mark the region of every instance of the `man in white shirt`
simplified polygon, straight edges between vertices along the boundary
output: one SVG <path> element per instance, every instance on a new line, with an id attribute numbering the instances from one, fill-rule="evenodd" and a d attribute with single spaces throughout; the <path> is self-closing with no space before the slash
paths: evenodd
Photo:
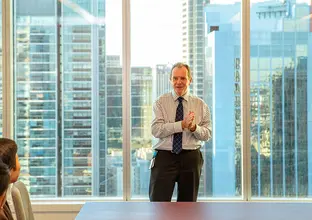
<path id="1" fill-rule="evenodd" d="M 151 164 L 151 174 L 149 190 L 150 201 L 171 201 L 173 191 L 176 181 L 178 186 L 178 194 L 177 201 L 197 201 L 198 190 L 201 171 L 203 164 L 203 159 L 200 148 L 203 144 L 211 138 L 211 127 L 210 112 L 206 103 L 201 99 L 190 94 L 188 88 L 192 80 L 192 76 L 189 66 L 183 63 L 177 63 L 172 67 L 170 80 L 174 91 L 160 96 L 155 102 L 153 106 L 153 119 L 151 127 L 152 135 L 157 139 L 157 143 L 152 147 L 155 151 Z"/>

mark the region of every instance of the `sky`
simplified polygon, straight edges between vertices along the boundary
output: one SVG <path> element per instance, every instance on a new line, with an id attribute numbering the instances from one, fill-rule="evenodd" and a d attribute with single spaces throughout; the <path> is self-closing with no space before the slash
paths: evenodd
<path id="1" fill-rule="evenodd" d="M 131 66 L 153 66 L 157 64 L 162 64 L 173 63 L 181 60 L 182 56 L 182 0 L 131 0 Z M 106 24 L 107 50 L 107 55 L 121 55 L 122 51 L 122 0 L 106 0 L 106 16 L 105 20 Z M 236 0 L 211 0 L 211 4 L 232 4 L 235 2 L 241 2 Z M 250 0 L 250 3 L 272 1 L 270 0 Z M 306 3 L 310 4 L 310 0 L 296 0 L 297 3 Z M 275 0 L 278 1 L 285 1 L 283 0 Z"/>
<path id="2" fill-rule="evenodd" d="M 156 64 L 165 64 L 180 61 L 182 56 L 182 5 L 181 0 L 131 0 L 131 66 L 153 66 Z M 121 0 L 107 0 L 106 7 L 107 46 L 106 47 L 108 55 L 121 55 L 122 49 L 122 13 Z"/>

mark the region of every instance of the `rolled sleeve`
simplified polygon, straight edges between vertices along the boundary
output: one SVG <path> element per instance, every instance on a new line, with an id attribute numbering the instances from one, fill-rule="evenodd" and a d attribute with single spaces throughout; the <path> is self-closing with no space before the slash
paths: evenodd
<path id="1" fill-rule="evenodd" d="M 156 138 L 164 138 L 178 132 L 182 132 L 183 131 L 181 121 L 177 122 L 167 123 L 165 123 L 164 113 L 163 109 L 161 105 L 157 100 L 153 106 L 153 120 L 151 126 L 152 135 Z"/>
<path id="2" fill-rule="evenodd" d="M 174 129 L 174 133 L 176 133 L 183 132 L 182 125 L 181 121 L 176 122 L 172 123 L 174 128 L 173 131 Z"/>
<path id="3" fill-rule="evenodd" d="M 203 106 L 203 118 L 199 124 L 197 125 L 195 130 L 193 133 L 196 138 L 202 141 L 207 141 L 211 138 L 212 134 L 211 126 L 210 111 L 207 105 L 205 103 Z"/>

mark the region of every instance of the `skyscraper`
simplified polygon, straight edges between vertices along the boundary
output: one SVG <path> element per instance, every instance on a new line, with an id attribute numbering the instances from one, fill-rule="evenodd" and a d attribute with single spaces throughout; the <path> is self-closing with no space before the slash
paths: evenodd
<path id="1" fill-rule="evenodd" d="M 152 110 L 152 84 L 153 80 L 151 67 L 132 67 L 131 70 L 131 151 L 131 158 L 132 170 L 133 174 L 131 183 L 132 185 L 132 192 L 133 196 L 144 197 L 148 195 L 148 186 L 150 174 L 150 170 L 148 168 L 149 164 L 149 160 L 151 157 L 151 132 Z"/>
<path id="2" fill-rule="evenodd" d="M 187 63 L 190 67 L 192 72 L 193 79 L 190 87 L 190 91 L 195 95 L 201 98 L 211 107 L 209 100 L 209 93 L 210 95 L 209 85 L 205 84 L 209 79 L 205 70 L 205 28 L 206 30 L 204 7 L 211 2 L 208 0 L 183 0 L 182 3 L 182 60 Z M 211 171 L 212 169 L 210 161 L 211 161 L 212 149 L 212 145 L 211 141 L 206 143 L 202 149 L 204 159 L 206 162 L 204 165 L 202 175 L 199 192 L 199 196 L 211 196 L 211 184 L 208 183 L 211 182 Z"/>
<path id="3" fill-rule="evenodd" d="M 62 121 L 61 132 L 62 142 L 61 157 L 63 161 L 62 165 L 63 196 L 88 195 L 99 196 L 101 193 L 100 180 L 103 175 L 107 179 L 108 171 L 102 170 L 101 167 L 106 167 L 107 159 L 105 154 L 101 154 L 101 151 L 106 152 L 107 145 L 101 141 L 101 128 L 105 127 L 105 123 L 99 120 L 103 110 L 99 107 L 106 103 L 99 97 L 103 89 L 100 83 L 106 74 L 105 63 L 105 25 L 91 22 L 68 5 L 62 4 L 60 19 L 60 60 L 61 96 L 57 103 L 62 103 L 60 120 Z M 83 10 L 88 12 L 97 19 L 105 17 L 104 4 L 105 0 L 99 0 L 87 1 L 76 1 L 79 6 L 79 10 Z M 102 155 L 98 158 L 92 155 Z M 110 193 L 105 191 L 106 195 Z"/>
<path id="4" fill-rule="evenodd" d="M 15 5 L 14 21 L 15 45 L 15 90 L 16 94 L 15 105 L 15 138 L 19 147 L 19 154 L 23 170 L 29 176 L 21 175 L 22 180 L 30 185 L 29 190 L 32 196 L 40 195 L 45 197 L 99 195 L 101 190 L 107 195 L 106 191 L 99 187 L 101 178 L 107 179 L 108 171 L 99 168 L 106 167 L 106 149 L 107 145 L 103 144 L 104 137 L 101 129 L 105 128 L 105 122 L 98 120 L 105 110 L 99 107 L 103 101 L 99 97 L 103 90 L 100 84 L 105 79 L 105 25 L 91 22 L 79 14 L 79 10 L 88 12 L 96 18 L 105 17 L 105 0 L 83 1 L 72 1 L 70 5 L 51 0 L 39 5 L 33 0 L 25 2 L 16 0 Z M 92 155 L 100 155 L 103 157 L 92 157 Z"/>
<path id="5" fill-rule="evenodd" d="M 156 66 L 156 75 L 155 84 L 153 87 L 155 91 L 154 94 L 156 94 L 154 98 L 155 99 L 165 93 L 171 91 L 172 87 L 170 82 L 171 66 L 169 65 L 163 64 L 159 64 L 157 65 Z"/>
<path id="6" fill-rule="evenodd" d="M 21 175 L 22 181 L 32 186 L 29 192 L 34 195 L 56 196 L 58 179 L 57 160 L 58 143 L 57 140 L 57 121 L 58 115 L 57 98 L 58 94 L 57 87 L 57 74 L 58 70 L 57 65 L 57 28 L 56 4 L 48 1 L 45 8 L 39 8 L 35 1 L 23 2 L 25 1 L 15 1 L 16 9 L 14 17 L 15 27 L 14 50 L 15 78 L 15 83 L 14 87 L 16 96 L 15 101 L 15 139 L 19 147 L 20 162 L 24 172 L 29 175 Z"/>
<path id="7" fill-rule="evenodd" d="M 148 167 L 151 154 L 151 147 L 150 137 L 151 131 L 150 124 L 152 116 L 152 68 L 140 66 L 131 68 L 131 166 L 132 180 L 131 178 L 132 195 L 138 197 L 144 197 L 148 194 L 149 171 Z M 121 104 L 122 96 L 122 69 L 120 65 L 120 56 L 116 55 L 107 55 L 107 77 L 106 88 L 107 86 L 106 98 L 107 114 L 105 118 L 107 121 L 106 125 L 107 131 L 107 145 L 110 151 L 115 152 L 109 157 L 107 157 L 106 169 L 108 169 L 111 176 L 117 176 L 117 179 L 112 178 L 109 187 L 112 188 L 116 188 L 116 195 L 122 196 L 122 156 L 121 152 L 122 146 L 122 108 Z"/>
<path id="8" fill-rule="evenodd" d="M 309 59 L 312 47 L 311 42 L 310 19 L 299 20 L 309 15 L 310 6 L 306 4 L 299 4 L 293 1 L 280 2 L 276 1 L 253 3 L 250 13 L 251 32 L 250 37 L 250 111 L 251 121 L 250 127 L 251 135 L 251 181 L 252 196 L 275 197 L 306 197 L 311 195 L 311 177 L 307 174 L 310 169 L 311 129 L 307 124 L 307 113 L 311 99 L 311 79 L 308 74 L 311 70 Z M 208 32 L 207 39 L 206 57 L 208 66 L 214 66 L 210 70 L 213 83 L 213 134 L 215 154 L 212 165 L 218 167 L 213 176 L 213 193 L 227 192 L 233 195 L 241 190 L 240 176 L 236 172 L 241 170 L 240 149 L 237 144 L 241 132 L 235 128 L 240 127 L 240 115 L 239 111 L 240 101 L 240 64 L 240 21 L 235 19 L 240 10 L 240 4 L 236 3 L 229 9 L 228 5 L 206 6 L 207 28 Z M 218 184 L 225 179 L 232 184 L 222 185 Z M 212 16 L 217 14 L 222 15 L 218 21 Z M 224 157 L 236 159 L 225 162 Z M 228 167 L 234 167 L 236 171 L 229 170 Z M 224 173 L 219 171 L 224 169 Z"/>
<path id="9" fill-rule="evenodd" d="M 193 75 L 193 81 L 190 87 L 193 94 L 203 98 L 204 94 L 204 49 L 205 43 L 204 39 L 205 33 L 204 7 L 204 6 L 210 2 L 209 0 L 183 0 L 182 3 L 182 57 L 183 61 L 190 65 Z"/>

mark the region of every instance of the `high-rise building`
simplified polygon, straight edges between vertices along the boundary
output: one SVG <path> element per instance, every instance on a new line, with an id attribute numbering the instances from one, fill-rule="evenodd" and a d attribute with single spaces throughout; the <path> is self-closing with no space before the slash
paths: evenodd
<path id="1" fill-rule="evenodd" d="M 156 67 L 156 76 L 155 83 L 153 86 L 154 91 L 156 91 L 152 94 L 156 94 L 155 97 L 153 97 L 155 101 L 155 99 L 163 94 L 172 90 L 172 87 L 170 81 L 171 67 L 170 65 L 162 64 L 157 64 Z"/>
<path id="2" fill-rule="evenodd" d="M 79 14 L 79 10 L 88 12 L 96 18 L 105 17 L 105 0 L 81 1 L 73 1 L 71 6 L 51 0 L 39 5 L 36 0 L 24 1 L 16 0 L 14 18 L 15 26 L 14 33 L 15 55 L 14 59 L 15 67 L 15 138 L 19 147 L 19 152 L 23 173 L 27 173 L 27 176 L 21 175 L 22 180 L 30 186 L 29 190 L 32 196 L 54 197 L 61 196 L 110 195 L 100 184 L 100 180 L 108 178 L 109 171 L 101 168 L 107 167 L 107 145 L 103 136 L 106 122 L 98 119 L 107 112 L 102 107 L 104 102 L 101 96 L 107 88 L 100 83 L 104 83 L 106 70 L 105 63 L 105 25 L 91 22 Z M 95 158 L 91 155 L 101 155 Z"/>
<path id="3" fill-rule="evenodd" d="M 88 20 L 76 12 L 71 8 L 62 3 L 59 26 L 60 36 L 59 42 L 60 44 L 60 72 L 61 96 L 57 103 L 62 103 L 60 120 L 62 124 L 60 128 L 62 141 L 61 148 L 62 154 L 57 156 L 62 159 L 62 178 L 63 196 L 88 195 L 98 196 L 102 194 L 109 195 L 110 192 L 104 190 L 99 179 L 108 178 L 109 169 L 105 170 L 101 169 L 108 163 L 106 154 L 100 152 L 106 152 L 108 143 L 102 142 L 104 132 L 100 129 L 105 129 L 105 122 L 100 121 L 100 116 L 105 114 L 105 109 L 100 109 L 101 105 L 107 104 L 100 96 L 105 89 L 99 84 L 106 74 L 105 63 L 105 25 L 101 24 L 93 24 Z M 85 10 L 97 18 L 104 17 L 105 13 L 103 5 L 104 0 L 86 1 L 76 1 L 81 10 Z M 98 158 L 92 155 L 102 155 Z"/>
<path id="4" fill-rule="evenodd" d="M 121 63 L 120 56 L 118 55 L 110 55 L 108 56 L 107 57 L 107 67 L 121 67 Z"/>
<path id="5" fill-rule="evenodd" d="M 206 167 L 209 178 L 206 177 L 206 182 L 210 187 L 206 195 L 213 196 L 232 197 L 241 195 L 241 171 L 240 167 L 241 143 L 240 139 L 241 131 L 240 121 L 241 117 L 240 112 L 240 84 L 239 86 L 240 67 L 239 63 L 240 59 L 240 20 L 236 20 L 237 23 L 232 24 L 230 19 L 240 12 L 240 4 L 237 3 L 229 5 L 206 4 L 205 9 L 205 29 L 206 33 L 205 42 L 205 91 L 204 98 L 211 110 L 212 120 L 212 135 L 211 147 L 206 151 L 210 154 L 206 156 Z"/>
<path id="6" fill-rule="evenodd" d="M 312 145 L 311 140 L 311 128 L 307 124 L 307 113 L 311 99 L 311 78 L 308 73 L 312 71 L 309 59 L 312 48 L 311 40 L 310 19 L 298 22 L 300 18 L 308 17 L 311 6 L 303 3 L 299 4 L 292 1 L 281 2 L 275 1 L 253 3 L 250 12 L 250 110 L 251 122 L 250 126 L 251 136 L 251 184 L 252 196 L 277 197 L 306 197 L 311 195 L 312 182 L 308 172 L 311 168 L 310 161 Z M 212 67 L 208 69 L 213 86 L 212 92 L 213 114 L 213 146 L 215 152 L 213 159 L 213 186 L 213 193 L 217 195 L 236 195 L 241 190 L 241 171 L 240 146 L 240 116 L 240 23 L 239 19 L 235 19 L 239 13 L 241 5 L 237 3 L 230 7 L 227 5 L 206 6 L 207 35 L 206 65 Z M 232 166 L 235 170 L 227 169 Z M 228 184 L 219 184 L 226 181 Z M 300 24 L 295 28 L 296 24 Z"/>
<path id="7" fill-rule="evenodd" d="M 209 90 L 210 85 L 206 84 L 209 79 L 205 70 L 205 18 L 204 7 L 209 4 L 210 4 L 210 0 L 183 0 L 182 3 L 182 60 L 187 63 L 190 67 L 192 72 L 193 79 L 190 85 L 190 91 L 195 95 L 205 100 L 206 103 L 209 104 L 209 94 L 211 94 Z M 211 184 L 208 183 L 211 182 L 211 173 L 212 167 L 210 162 L 212 154 L 212 141 L 206 143 L 202 149 L 202 151 L 205 162 L 203 169 L 199 192 L 199 196 L 211 196 Z"/>
<path id="8" fill-rule="evenodd" d="M 205 35 L 204 6 L 210 2 L 209 0 L 183 0 L 182 3 L 182 57 L 183 61 L 190 65 L 193 75 L 193 81 L 190 88 L 193 93 L 203 99 L 204 93 L 204 55 L 205 43 L 204 39 Z"/>
<path id="9" fill-rule="evenodd" d="M 151 130 L 150 125 L 152 118 L 152 67 L 132 67 L 131 70 L 131 150 L 132 181 L 131 179 L 132 193 L 134 196 L 145 197 L 148 192 L 149 177 L 150 173 L 148 168 L 151 151 L 151 143 L 150 138 Z M 121 152 L 122 146 L 122 108 L 121 104 L 122 98 L 122 69 L 120 65 L 120 57 L 108 55 L 107 58 L 107 80 L 106 84 L 107 90 L 106 100 L 107 114 L 105 118 L 107 121 L 107 145 L 110 150 L 114 152 L 110 157 L 107 157 L 106 169 L 111 169 L 110 175 L 114 175 L 118 178 L 113 178 L 109 186 L 111 188 L 116 188 L 116 196 L 122 196 L 122 156 Z"/>
<path id="10" fill-rule="evenodd" d="M 19 148 L 20 161 L 23 172 L 27 173 L 27 176 L 21 174 L 21 180 L 27 184 L 32 186 L 29 190 L 32 195 L 55 196 L 58 194 L 57 189 L 58 180 L 59 180 L 57 165 L 58 145 L 57 134 L 58 136 L 58 113 L 57 98 L 59 94 L 57 90 L 58 69 L 57 66 L 57 25 L 56 4 L 47 1 L 46 8 L 39 8 L 35 1 L 23 2 L 25 1 L 16 1 L 14 18 L 15 28 L 14 48 L 15 90 L 15 98 L 14 102 L 15 110 L 15 139 Z"/>

